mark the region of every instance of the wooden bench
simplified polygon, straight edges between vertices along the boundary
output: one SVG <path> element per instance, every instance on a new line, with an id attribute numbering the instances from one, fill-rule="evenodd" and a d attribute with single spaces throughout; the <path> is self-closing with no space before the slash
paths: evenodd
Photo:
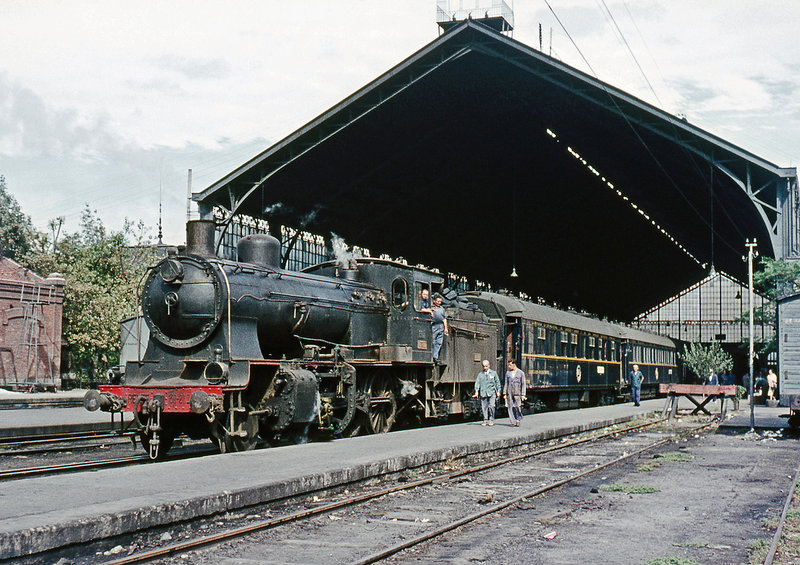
<path id="1" fill-rule="evenodd" d="M 682 396 L 689 399 L 696 407 L 690 414 L 694 415 L 701 411 L 707 415 L 713 415 L 706 408 L 707 403 L 715 399 L 720 399 L 720 419 L 724 419 L 726 414 L 726 399 L 735 398 L 737 393 L 737 387 L 733 385 L 698 385 L 684 384 L 662 383 L 659 387 L 659 392 L 667 395 L 666 402 L 662 414 L 662 418 L 669 413 L 668 419 L 670 420 L 676 415 L 679 399 Z M 695 396 L 704 397 L 701 403 L 694 398 Z"/>

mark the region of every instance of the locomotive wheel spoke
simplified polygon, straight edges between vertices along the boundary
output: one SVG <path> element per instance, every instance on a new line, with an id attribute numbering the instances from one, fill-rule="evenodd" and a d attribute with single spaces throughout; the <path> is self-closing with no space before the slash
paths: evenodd
<path id="1" fill-rule="evenodd" d="M 370 433 L 385 433 L 391 430 L 396 420 L 397 412 L 397 403 L 395 393 L 387 379 L 381 377 L 376 375 L 371 378 L 369 383 L 368 390 L 370 400 L 367 409 L 366 420 Z"/>

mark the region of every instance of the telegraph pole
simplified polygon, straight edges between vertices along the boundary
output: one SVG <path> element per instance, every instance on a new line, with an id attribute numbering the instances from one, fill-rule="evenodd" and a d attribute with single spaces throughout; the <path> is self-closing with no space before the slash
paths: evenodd
<path id="1" fill-rule="evenodd" d="M 754 238 L 751 242 L 748 238 L 745 245 L 748 249 L 748 254 L 747 258 L 748 264 L 749 306 L 749 371 L 750 377 L 749 386 L 750 408 L 750 432 L 755 432 L 754 419 L 754 322 L 753 277 L 753 258 L 758 255 L 755 249 L 758 241 Z"/>

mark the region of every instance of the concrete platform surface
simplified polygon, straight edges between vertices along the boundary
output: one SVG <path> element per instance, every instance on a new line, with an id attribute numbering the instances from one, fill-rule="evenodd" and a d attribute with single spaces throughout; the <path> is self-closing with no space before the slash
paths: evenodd
<path id="1" fill-rule="evenodd" d="M 773 407 L 762 405 L 755 405 L 753 412 L 754 427 L 759 430 L 780 430 L 789 427 L 787 418 L 780 415 L 789 414 L 789 408 L 777 406 Z M 720 428 L 727 429 L 749 429 L 751 424 L 750 404 L 746 400 L 740 401 L 739 411 L 730 418 L 720 424 Z"/>
<path id="2" fill-rule="evenodd" d="M 72 408 L 44 407 L 33 409 L 0 410 L 0 439 L 7 440 L 18 438 L 22 438 L 84 432 L 96 432 L 109 431 L 111 427 L 111 417 L 109 413 L 99 412 L 89 412 L 81 406 Z M 130 422 L 131 416 L 127 414 L 125 422 Z M 118 430 L 120 418 L 117 414 L 116 419 Z"/>
<path id="3" fill-rule="evenodd" d="M 499 419 L 494 427 L 482 427 L 479 422 L 446 425 L 331 441 L 229 454 L 212 455 L 190 460 L 158 462 L 137 466 L 0 483 L 0 559 L 33 553 L 72 543 L 85 542 L 167 523 L 186 516 L 209 515 L 387 473 L 446 460 L 450 457 L 483 452 L 549 438 L 598 426 L 624 422 L 642 414 L 662 410 L 664 399 L 643 401 L 640 407 L 628 404 L 528 415 L 520 427 L 509 427 L 507 418 Z"/>
<path id="4" fill-rule="evenodd" d="M 190 460 L 156 462 L 150 464 L 59 476 L 41 477 L 0 483 L 0 559 L 51 549 L 69 542 L 79 543 L 170 522 L 184 516 L 208 515 L 365 478 L 445 460 L 450 457 L 517 445 L 566 433 L 622 422 L 661 408 L 662 400 L 650 400 L 637 407 L 630 404 L 527 415 L 520 427 L 509 427 L 507 418 L 499 419 L 494 427 L 482 427 L 479 422 L 445 425 L 353 438 L 229 454 L 212 455 Z"/>
<path id="5" fill-rule="evenodd" d="M 87 390 L 74 389 L 69 391 L 47 392 L 39 392 L 29 393 L 13 391 L 2 388 L 0 388 L 0 410 L 7 409 L 30 408 L 35 408 L 48 406 L 73 407 L 82 406 L 82 400 Z"/>

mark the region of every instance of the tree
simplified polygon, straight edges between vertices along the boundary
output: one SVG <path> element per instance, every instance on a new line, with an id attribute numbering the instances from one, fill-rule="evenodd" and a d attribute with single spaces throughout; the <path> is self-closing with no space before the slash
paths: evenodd
<path id="1" fill-rule="evenodd" d="M 729 354 L 723 350 L 719 343 L 715 342 L 708 346 L 695 342 L 685 344 L 683 352 L 679 353 L 679 358 L 685 363 L 688 368 L 698 376 L 701 382 L 705 382 L 707 375 L 712 371 L 718 374 L 724 371 L 730 371 L 733 367 L 733 360 Z"/>
<path id="2" fill-rule="evenodd" d="M 754 273 L 754 286 L 757 292 L 773 301 L 782 296 L 800 290 L 800 262 L 773 259 L 768 257 L 760 257 L 758 268 Z"/>
<path id="3" fill-rule="evenodd" d="M 41 273 L 59 272 L 66 280 L 63 316 L 63 335 L 72 369 L 92 378 L 102 374 L 119 360 L 119 321 L 137 313 L 138 295 L 137 288 L 143 274 L 155 258 L 155 251 L 148 246 L 143 248 L 130 247 L 129 242 L 140 247 L 144 242 L 144 232 L 142 223 L 135 225 L 127 219 L 121 231 L 108 231 L 95 212 L 87 206 L 82 213 L 80 232 L 65 235 L 57 241 L 60 222 L 51 222 L 52 236 L 40 233 L 26 258 L 27 266 Z"/>
<path id="4" fill-rule="evenodd" d="M 758 264 L 753 274 L 753 285 L 756 292 L 769 300 L 761 307 L 755 307 L 753 314 L 754 324 L 770 325 L 777 330 L 776 300 L 780 297 L 800 290 L 800 262 L 760 257 Z M 773 331 L 771 337 L 764 341 L 757 341 L 753 344 L 758 355 L 765 355 L 777 351 L 777 333 Z M 749 312 L 745 312 L 739 320 L 746 324 L 749 319 Z"/>
<path id="5" fill-rule="evenodd" d="M 17 201 L 9 191 L 6 185 L 5 177 L 0 174 L 0 254 L 18 261 L 23 256 L 30 250 L 35 232 L 29 216 L 23 213 Z"/>

